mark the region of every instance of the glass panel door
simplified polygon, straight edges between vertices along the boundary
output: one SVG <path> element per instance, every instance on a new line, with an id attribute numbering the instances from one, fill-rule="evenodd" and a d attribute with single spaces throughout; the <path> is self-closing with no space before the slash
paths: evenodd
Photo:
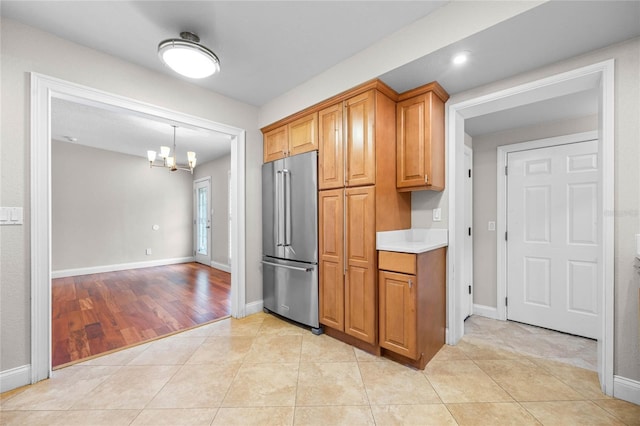
<path id="1" fill-rule="evenodd" d="M 194 208 L 194 221 L 195 259 L 197 262 L 209 265 L 211 264 L 211 256 L 210 252 L 211 242 L 211 225 L 210 186 L 210 178 L 205 178 L 194 182 L 194 193 L 195 197 Z"/>

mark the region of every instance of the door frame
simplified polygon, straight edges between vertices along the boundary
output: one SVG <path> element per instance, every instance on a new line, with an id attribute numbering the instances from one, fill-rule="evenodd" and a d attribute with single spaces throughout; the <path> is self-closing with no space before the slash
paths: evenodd
<path id="1" fill-rule="evenodd" d="M 207 266 L 211 266 L 212 258 L 212 224 L 213 220 L 212 209 L 212 196 L 211 192 L 212 188 L 211 181 L 211 176 L 207 176 L 193 181 L 193 233 L 194 238 L 193 243 L 194 258 L 197 262 L 198 251 L 197 232 L 198 227 L 197 222 L 197 198 L 198 200 L 196 189 L 197 185 L 207 181 L 208 185 L 208 201 L 207 199 L 209 229 L 207 239 L 208 246 L 207 251 L 209 259 Z"/>
<path id="2" fill-rule="evenodd" d="M 31 216 L 30 220 L 31 292 L 31 384 L 50 377 L 51 371 L 51 142 L 51 99 L 58 98 L 89 105 L 129 110 L 134 114 L 151 115 L 187 126 L 196 127 L 227 134 L 231 141 L 231 160 L 232 184 L 235 189 L 231 209 L 236 219 L 232 224 L 231 234 L 237 243 L 232 247 L 234 260 L 232 267 L 230 299 L 232 316 L 237 317 L 245 316 L 245 178 L 246 130 L 183 113 L 41 74 L 30 73 L 31 88 L 30 123 L 30 196 Z"/>
<path id="3" fill-rule="evenodd" d="M 465 144 L 464 149 L 464 156 L 469 156 L 471 174 L 464 180 L 464 187 L 465 191 L 469 190 L 469 198 L 465 192 L 464 199 L 464 212 L 470 212 L 471 222 L 469 225 L 471 231 L 466 240 L 465 238 L 465 244 L 468 240 L 471 245 L 470 257 L 464 256 L 463 274 L 466 279 L 465 285 L 471 285 L 471 291 L 468 295 L 468 302 L 466 307 L 468 316 L 472 315 L 474 306 L 473 301 L 473 248 L 473 239 L 475 232 L 473 224 L 473 149 Z M 470 272 L 470 277 L 465 276 L 468 269 Z M 463 303 L 463 308 L 465 307 L 465 303 Z M 464 169 L 467 169 L 466 164 Z"/>
<path id="4" fill-rule="evenodd" d="M 507 260 L 507 243 L 503 237 L 506 231 L 507 207 L 507 177 L 504 172 L 507 161 L 507 155 L 512 152 L 523 151 L 594 140 L 598 139 L 596 131 L 585 132 L 507 145 L 497 146 L 497 210 L 496 239 L 498 251 L 497 260 L 497 289 L 496 302 L 498 319 L 503 320 L 507 320 L 507 308 L 504 302 L 507 292 L 507 269 L 508 265 Z M 602 200 L 600 199 L 598 205 L 599 215 L 602 215 Z M 600 253 L 602 249 L 602 242 L 599 246 Z"/>
<path id="5" fill-rule="evenodd" d="M 614 361 L 614 215 L 610 214 L 614 209 L 614 58 L 604 61 L 485 95 L 462 101 L 448 104 L 446 116 L 447 164 L 447 188 L 449 192 L 449 240 L 447 282 L 447 344 L 456 344 L 464 334 L 464 318 L 461 318 L 463 300 L 464 282 L 455 272 L 462 265 L 464 244 L 464 233 L 459 231 L 464 221 L 464 181 L 460 178 L 464 177 L 464 120 L 483 115 L 585 90 L 596 88 L 599 93 L 599 161 L 602 186 L 602 227 L 600 234 L 602 245 L 601 257 L 603 264 L 600 280 L 603 284 L 599 297 L 598 372 L 602 389 L 606 395 L 613 395 L 614 373 L 613 365 Z"/>

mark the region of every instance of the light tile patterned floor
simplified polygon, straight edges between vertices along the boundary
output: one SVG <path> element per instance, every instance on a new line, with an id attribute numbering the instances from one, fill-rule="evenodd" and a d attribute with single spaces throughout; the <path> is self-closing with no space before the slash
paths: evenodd
<path id="1" fill-rule="evenodd" d="M 640 406 L 607 397 L 600 392 L 596 373 L 578 366 L 594 368 L 595 342 L 524 325 L 473 317 L 466 321 L 466 337 L 456 346 L 445 346 L 422 372 L 372 356 L 326 336 L 318 336 L 269 315 L 257 314 L 241 320 L 227 319 L 160 340 L 55 371 L 52 379 L 1 396 L 1 425 L 365 425 L 428 425 L 573 424 L 640 425 Z"/>

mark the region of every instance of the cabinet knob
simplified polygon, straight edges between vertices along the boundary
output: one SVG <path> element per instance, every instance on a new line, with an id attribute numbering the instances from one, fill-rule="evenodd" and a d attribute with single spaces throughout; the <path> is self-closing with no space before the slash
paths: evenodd
<path id="1" fill-rule="evenodd" d="M 425 175 L 424 178 L 425 184 L 428 184 L 429 183 L 428 179 L 428 175 Z"/>
<path id="2" fill-rule="evenodd" d="M 410 278 L 408 281 L 409 288 L 411 289 L 413 284 L 413 282 Z"/>

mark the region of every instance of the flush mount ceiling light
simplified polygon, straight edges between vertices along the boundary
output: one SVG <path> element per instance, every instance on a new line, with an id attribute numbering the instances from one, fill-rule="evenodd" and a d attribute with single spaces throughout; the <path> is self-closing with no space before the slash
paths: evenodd
<path id="1" fill-rule="evenodd" d="M 180 32 L 180 39 L 168 39 L 161 42 L 158 46 L 158 54 L 161 60 L 169 67 L 178 73 L 189 78 L 199 79 L 210 76 L 220 71 L 220 61 L 214 52 L 199 43 L 200 39 L 197 35 L 191 32 Z"/>
<path id="2" fill-rule="evenodd" d="M 452 60 L 453 64 L 457 65 L 461 65 L 467 62 L 469 57 L 470 53 L 469 51 L 462 51 L 453 56 Z"/>

